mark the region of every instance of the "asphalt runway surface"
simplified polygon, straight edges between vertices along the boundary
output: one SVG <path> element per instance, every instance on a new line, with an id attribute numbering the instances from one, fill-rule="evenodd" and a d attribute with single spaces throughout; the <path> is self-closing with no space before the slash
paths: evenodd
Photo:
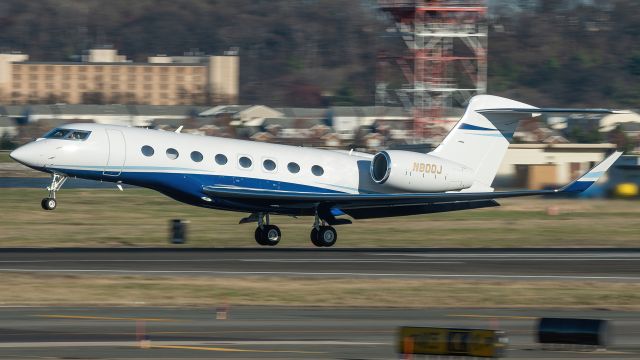
<path id="1" fill-rule="evenodd" d="M 214 276 L 281 276 L 399 278 L 472 279 L 587 281 L 610 281 L 635 282 L 640 281 L 640 249 L 421 249 L 310 249 L 274 248 L 204 249 L 171 248 L 143 249 L 105 249 L 5 249 L 0 252 L 0 272 L 35 272 L 93 274 L 112 274 Z"/>
<path id="2" fill-rule="evenodd" d="M 226 309 L 202 308 L 89 307 L 0 307 L 0 358 L 147 359 L 218 358 L 247 359 L 396 359 L 396 333 L 399 326 L 422 326 L 499 329 L 506 331 L 509 341 L 508 358 L 531 359 L 587 358 L 592 359 L 640 359 L 640 313 L 602 310 L 468 309 L 315 308 L 238 306 Z M 280 276 L 337 277 L 501 279 L 506 280 L 608 281 L 635 282 L 640 281 L 640 249 L 301 249 L 279 248 L 215 249 L 59 249 L 3 249 L 0 253 L 0 276 L 10 276 L 14 272 L 38 273 L 175 275 L 196 276 Z M 538 317 L 597 318 L 611 320 L 613 344 L 605 349 L 546 349 L 537 344 L 534 331 Z"/>
<path id="3" fill-rule="evenodd" d="M 218 318 L 218 310 L 210 308 L 189 309 L 169 308 L 83 308 L 13 307 L 0 309 L 0 358 L 21 359 L 183 359 L 188 358 L 277 359 L 400 359 L 396 351 L 396 334 L 399 326 L 430 326 L 437 327 L 498 329 L 506 331 L 509 341 L 506 357 L 521 359 L 556 359 L 577 358 L 600 359 L 640 359 L 640 313 L 603 311 L 497 310 L 448 309 L 444 310 L 396 309 L 362 309 L 259 307 L 234 307 L 225 310 L 226 319 Z M 536 342 L 534 330 L 539 316 L 586 317 L 606 319 L 611 321 L 614 343 L 605 349 L 581 348 L 564 348 L 546 349 Z"/>

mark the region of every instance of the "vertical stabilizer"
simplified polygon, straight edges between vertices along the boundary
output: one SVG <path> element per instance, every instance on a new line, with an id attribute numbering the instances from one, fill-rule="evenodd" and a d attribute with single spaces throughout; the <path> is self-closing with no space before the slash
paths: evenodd
<path id="1" fill-rule="evenodd" d="M 463 116 L 432 154 L 442 158 L 447 159 L 466 166 L 474 172 L 475 181 L 471 188 L 475 191 L 492 191 L 491 185 L 515 132 L 520 120 L 532 117 L 537 108 L 527 104 L 500 97 L 488 95 L 479 95 L 472 98 Z M 532 112 L 495 112 L 481 113 L 476 110 L 489 109 L 503 109 L 505 108 L 515 108 L 521 110 L 532 109 Z"/>

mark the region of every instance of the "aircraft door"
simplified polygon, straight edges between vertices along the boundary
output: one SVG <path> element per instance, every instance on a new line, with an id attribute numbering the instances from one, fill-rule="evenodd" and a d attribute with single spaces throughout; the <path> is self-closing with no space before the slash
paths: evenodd
<path id="1" fill-rule="evenodd" d="M 123 133 L 119 130 L 108 129 L 106 130 L 108 141 L 108 156 L 107 163 L 103 172 L 103 175 L 110 176 L 119 176 L 121 173 L 125 162 L 126 152 L 126 145 Z"/>

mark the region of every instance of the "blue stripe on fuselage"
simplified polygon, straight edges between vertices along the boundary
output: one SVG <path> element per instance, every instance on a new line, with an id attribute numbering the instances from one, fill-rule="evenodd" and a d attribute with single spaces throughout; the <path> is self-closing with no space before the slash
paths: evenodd
<path id="1" fill-rule="evenodd" d="M 329 193 L 343 193 L 345 192 L 320 187 L 265 179 L 220 175 L 188 173 L 148 172 L 125 171 L 117 176 L 104 175 L 102 171 L 79 169 L 51 168 L 50 170 L 58 171 L 71 176 L 101 181 L 119 182 L 154 189 L 163 192 L 171 192 L 187 194 L 199 198 L 203 195 L 202 190 L 203 186 L 230 186 L 242 188 L 265 190 L 276 190 L 286 192 Z"/>

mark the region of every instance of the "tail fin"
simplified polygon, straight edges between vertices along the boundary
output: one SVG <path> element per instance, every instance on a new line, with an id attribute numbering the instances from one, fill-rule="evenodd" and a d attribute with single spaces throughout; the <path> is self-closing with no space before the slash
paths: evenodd
<path id="1" fill-rule="evenodd" d="M 538 116 L 544 113 L 592 113 L 607 114 L 628 113 L 628 111 L 601 109 L 574 109 L 552 108 L 540 108 L 505 98 L 488 95 L 479 95 L 472 98 L 462 118 L 445 138 L 432 154 L 464 165 L 474 172 L 474 184 L 466 191 L 492 191 L 491 185 L 507 150 L 509 144 L 518 125 L 521 120 Z"/>
<path id="2" fill-rule="evenodd" d="M 490 112 L 486 113 L 478 112 L 484 109 L 507 109 L 536 110 L 536 107 L 509 99 L 488 95 L 478 95 L 471 99 L 464 115 L 442 142 L 432 153 L 436 156 L 450 160 L 466 166 L 474 172 L 475 183 L 471 188 L 486 191 L 491 191 L 491 185 L 515 132 L 520 120 L 535 116 L 534 111 L 525 113 L 517 112 Z"/>

